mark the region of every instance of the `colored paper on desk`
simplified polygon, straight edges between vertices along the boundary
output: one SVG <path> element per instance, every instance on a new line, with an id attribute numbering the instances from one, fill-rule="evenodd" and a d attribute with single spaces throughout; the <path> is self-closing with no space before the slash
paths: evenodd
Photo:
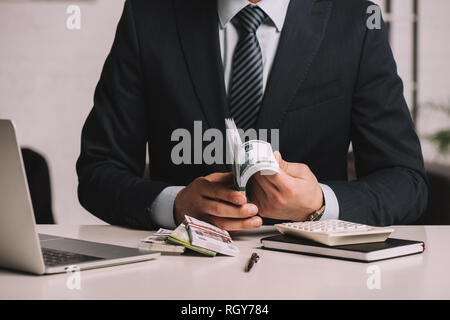
<path id="1" fill-rule="evenodd" d="M 200 253 L 210 256 L 215 256 L 216 252 L 211 250 L 205 249 L 191 244 L 189 235 L 185 223 L 181 223 L 170 235 L 167 240 L 168 242 L 185 246 L 187 248 Z"/>

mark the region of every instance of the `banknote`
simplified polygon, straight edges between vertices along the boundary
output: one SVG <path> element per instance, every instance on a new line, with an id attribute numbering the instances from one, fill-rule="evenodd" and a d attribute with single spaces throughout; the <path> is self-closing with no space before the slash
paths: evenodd
<path id="1" fill-rule="evenodd" d="M 251 140 L 243 143 L 239 133 L 239 131 L 233 119 L 225 119 L 227 143 L 233 163 L 232 164 L 232 171 L 234 180 L 235 188 L 240 191 L 245 193 L 247 184 L 250 179 L 254 174 L 259 172 L 264 175 L 275 174 L 281 172 L 278 163 L 275 158 L 270 143 L 260 140 Z"/>
<path id="2" fill-rule="evenodd" d="M 186 215 L 185 217 L 186 219 L 187 227 L 191 242 L 192 245 L 203 248 L 208 249 L 225 255 L 234 256 L 238 256 L 239 250 L 232 240 L 228 232 L 215 226 L 205 222 Z"/>
<path id="3" fill-rule="evenodd" d="M 185 247 L 192 250 L 209 256 L 216 256 L 216 252 L 211 250 L 199 247 L 191 244 L 190 237 L 187 229 L 187 225 L 186 221 L 185 221 L 178 226 L 169 236 L 167 240 L 169 242 L 175 244 L 183 245 Z"/>
<path id="4" fill-rule="evenodd" d="M 160 228 L 157 232 L 141 240 L 138 248 L 141 250 L 152 251 L 158 251 L 164 253 L 176 254 L 180 254 L 185 251 L 185 247 L 181 245 L 167 243 L 168 238 L 173 231 L 171 230 Z"/>

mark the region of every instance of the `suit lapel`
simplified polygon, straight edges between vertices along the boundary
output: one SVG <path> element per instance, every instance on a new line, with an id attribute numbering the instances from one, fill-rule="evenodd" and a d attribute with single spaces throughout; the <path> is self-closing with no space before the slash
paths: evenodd
<path id="1" fill-rule="evenodd" d="M 332 7 L 331 1 L 316 2 L 316 0 L 291 0 L 285 22 L 282 32 L 276 56 L 268 82 L 258 121 L 258 127 L 270 129 L 275 128 L 279 128 L 292 98 L 304 80 L 311 64 L 318 51 L 324 35 Z"/>
<path id="2" fill-rule="evenodd" d="M 198 97 L 205 116 L 210 127 L 224 130 L 224 118 L 226 117 L 227 107 L 222 59 L 220 49 L 216 1 L 210 0 L 197 0 L 193 1 L 181 0 L 175 0 L 175 9 L 179 35 L 185 58 L 196 93 Z"/>

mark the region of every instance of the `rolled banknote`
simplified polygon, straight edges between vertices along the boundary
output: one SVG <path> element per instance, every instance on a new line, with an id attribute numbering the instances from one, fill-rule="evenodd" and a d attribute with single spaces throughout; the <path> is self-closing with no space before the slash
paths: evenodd
<path id="1" fill-rule="evenodd" d="M 227 144 L 231 154 L 232 162 L 232 171 L 234 180 L 235 188 L 240 191 L 245 193 L 247 184 L 250 179 L 255 173 L 259 172 L 264 175 L 276 174 L 280 172 L 280 168 L 274 156 L 272 147 L 268 142 L 260 140 L 252 140 L 242 143 L 238 130 L 233 120 L 234 119 L 225 119 L 226 128 Z"/>
<path id="2" fill-rule="evenodd" d="M 239 186 L 239 190 L 244 191 L 249 180 L 255 173 L 259 172 L 263 175 L 267 175 L 279 173 L 280 171 L 279 165 L 274 156 L 271 145 L 267 142 L 259 140 L 250 140 L 252 141 L 245 142 L 240 150 L 239 157 L 239 161 L 236 165 L 238 169 L 237 181 Z"/>

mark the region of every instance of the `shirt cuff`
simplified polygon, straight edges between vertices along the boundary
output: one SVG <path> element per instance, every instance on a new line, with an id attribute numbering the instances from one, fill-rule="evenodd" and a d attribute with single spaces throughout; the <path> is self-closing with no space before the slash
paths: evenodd
<path id="1" fill-rule="evenodd" d="M 173 210 L 174 204 L 175 199 L 178 194 L 185 186 L 172 186 L 164 189 L 156 198 L 153 202 L 151 208 L 152 219 L 153 223 L 159 227 L 173 230 L 177 227 L 174 218 Z"/>
<path id="2" fill-rule="evenodd" d="M 326 220 L 339 219 L 339 204 L 336 196 L 333 190 L 327 185 L 323 184 L 319 184 L 322 190 L 324 196 L 325 204 L 325 209 L 323 214 L 320 220 Z"/>

